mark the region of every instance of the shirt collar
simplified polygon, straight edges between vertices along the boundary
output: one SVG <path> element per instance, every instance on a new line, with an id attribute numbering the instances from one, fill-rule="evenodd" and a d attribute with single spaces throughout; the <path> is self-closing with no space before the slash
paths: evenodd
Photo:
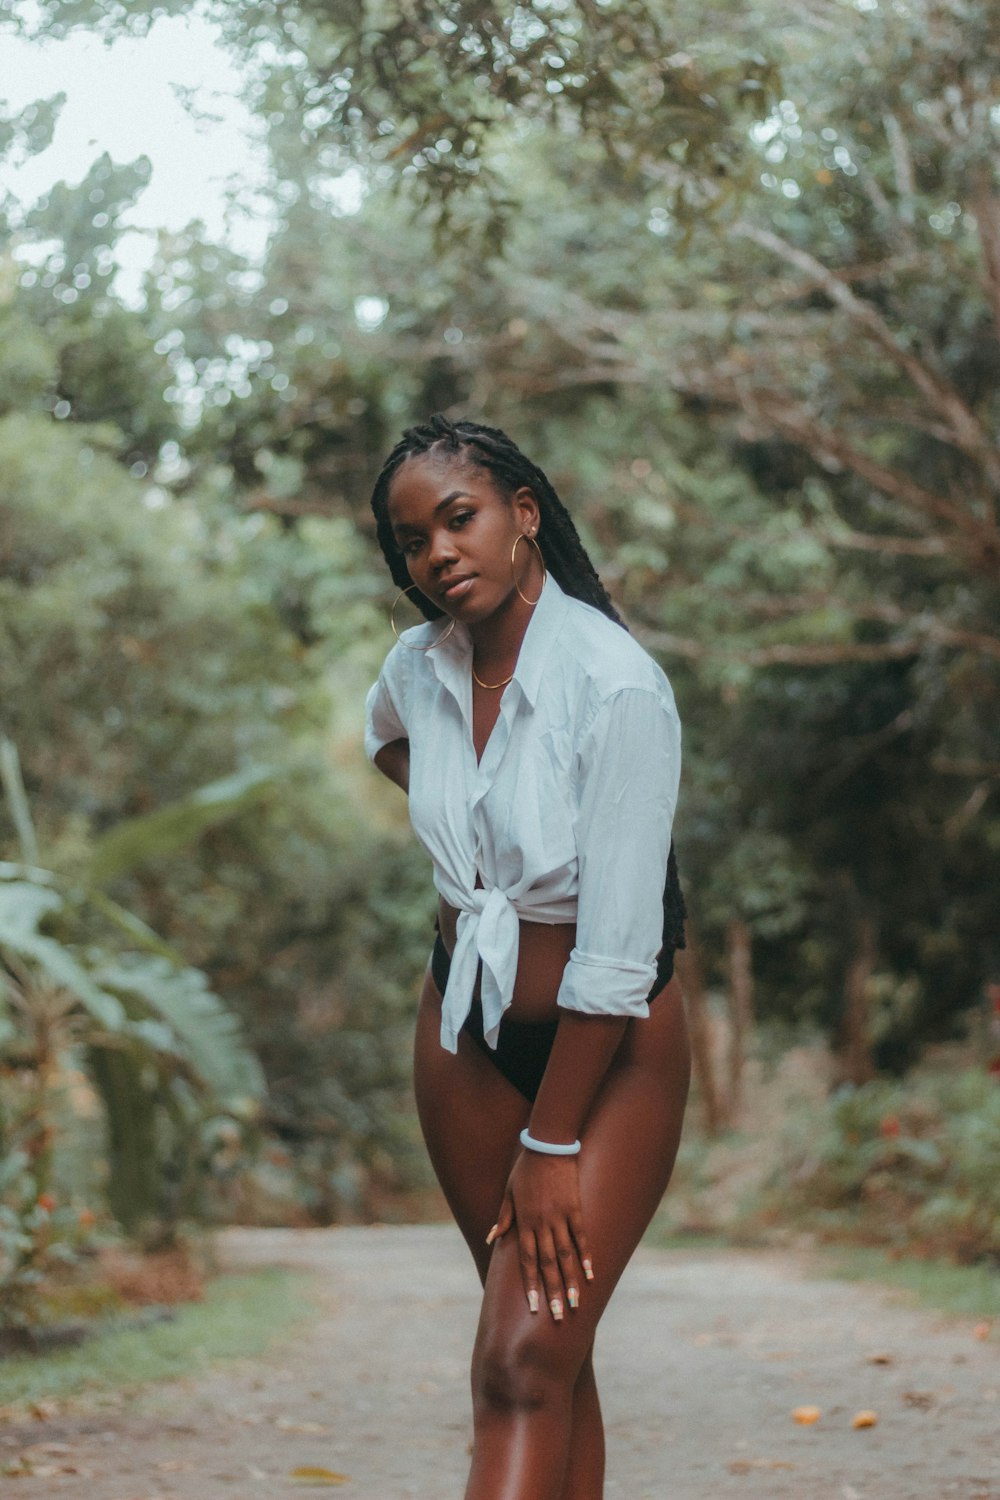
<path id="1" fill-rule="evenodd" d="M 525 632 L 514 673 L 514 681 L 518 683 L 523 695 L 533 709 L 536 703 L 543 673 L 549 657 L 550 650 L 558 635 L 569 608 L 567 597 L 551 574 L 547 573 L 543 588 Z"/>
<path id="2" fill-rule="evenodd" d="M 518 685 L 525 700 L 534 708 L 551 647 L 557 637 L 569 608 L 567 596 L 549 572 L 522 641 L 512 680 Z M 463 622 L 456 622 L 455 627 L 440 644 L 429 651 L 428 656 L 438 678 L 460 703 L 467 688 L 473 643 Z"/>

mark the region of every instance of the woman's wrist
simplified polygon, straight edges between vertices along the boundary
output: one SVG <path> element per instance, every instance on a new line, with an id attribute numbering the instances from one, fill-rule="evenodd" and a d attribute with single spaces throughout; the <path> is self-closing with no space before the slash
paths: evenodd
<path id="1" fill-rule="evenodd" d="M 520 1144 L 526 1149 L 541 1155 L 565 1157 L 578 1155 L 581 1149 L 581 1143 L 579 1139 L 571 1142 L 553 1142 L 534 1136 L 526 1126 L 520 1133 Z"/>

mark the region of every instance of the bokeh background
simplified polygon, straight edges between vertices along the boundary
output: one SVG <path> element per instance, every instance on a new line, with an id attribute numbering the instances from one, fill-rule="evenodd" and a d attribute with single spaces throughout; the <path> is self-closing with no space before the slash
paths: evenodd
<path id="1" fill-rule="evenodd" d="M 362 697 L 389 645 L 389 588 L 367 505 L 374 474 L 402 427 L 437 410 L 502 424 L 554 480 L 635 634 L 671 675 L 685 727 L 685 768 L 676 840 L 691 916 L 683 973 L 696 1047 L 696 1093 L 665 1223 L 669 1231 L 845 1237 L 981 1262 L 1000 1256 L 1000 734 L 1000 397 L 1000 7 L 992 0 L 805 0 L 800 4 L 619 0 L 121 3 L 12 1 L 0 23 L 0 818 L 0 1288 L 6 1324 L 45 1320 L 47 1291 L 110 1239 L 169 1246 L 201 1222 L 324 1224 L 441 1214 L 412 1117 L 408 1046 L 433 913 L 428 865 L 410 837 L 401 798 L 363 762 Z"/>

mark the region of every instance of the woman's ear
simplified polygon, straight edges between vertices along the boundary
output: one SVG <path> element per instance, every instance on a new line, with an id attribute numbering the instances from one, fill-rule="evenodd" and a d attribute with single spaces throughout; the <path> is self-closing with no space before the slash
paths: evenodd
<path id="1" fill-rule="evenodd" d="M 523 528 L 526 533 L 533 534 L 538 532 L 540 521 L 540 511 L 537 499 L 533 490 L 528 486 L 522 486 L 514 494 L 512 501 L 513 506 L 523 524 Z"/>

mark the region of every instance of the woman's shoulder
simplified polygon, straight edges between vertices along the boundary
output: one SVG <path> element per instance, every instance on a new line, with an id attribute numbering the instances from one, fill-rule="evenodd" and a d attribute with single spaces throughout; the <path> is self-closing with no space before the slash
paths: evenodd
<path id="1" fill-rule="evenodd" d="M 666 674 L 654 659 L 626 629 L 594 607 L 572 597 L 567 597 L 568 613 L 559 637 L 559 653 L 566 669 L 578 675 L 580 684 L 601 700 L 622 689 L 635 688 L 667 695 L 672 703 L 672 694 Z"/>
<path id="2" fill-rule="evenodd" d="M 380 672 L 380 678 L 390 682 L 408 681 L 430 665 L 430 654 L 441 633 L 440 623 L 436 621 L 426 621 L 402 631 L 385 656 Z"/>

